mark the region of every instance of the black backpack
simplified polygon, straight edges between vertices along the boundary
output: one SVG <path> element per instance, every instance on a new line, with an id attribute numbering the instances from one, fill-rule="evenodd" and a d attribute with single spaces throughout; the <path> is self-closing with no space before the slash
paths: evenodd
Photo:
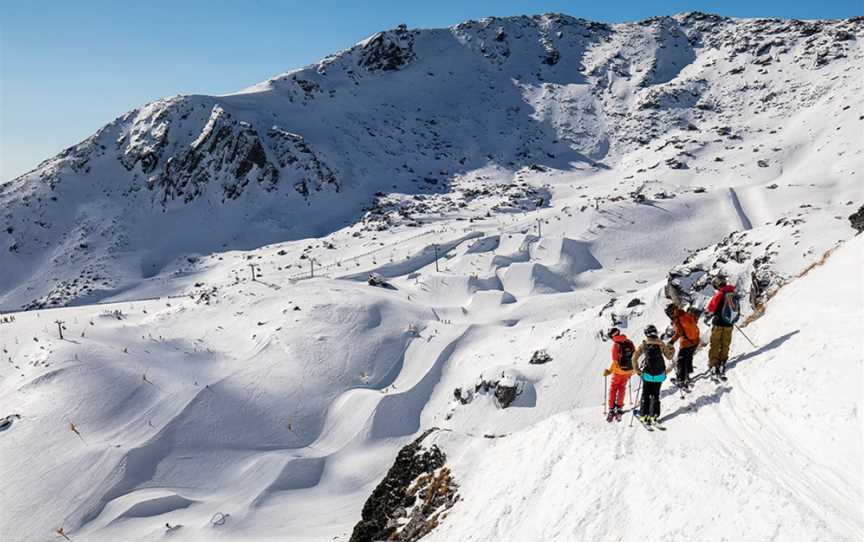
<path id="1" fill-rule="evenodd" d="M 635 348 L 631 340 L 627 340 L 619 343 L 619 354 L 617 362 L 619 367 L 623 370 L 628 371 L 633 370 L 633 355 L 635 351 Z"/>
<path id="2" fill-rule="evenodd" d="M 643 369 L 643 372 L 654 375 L 658 375 L 665 374 L 666 367 L 661 349 L 659 345 L 646 343 L 644 346 L 645 356 L 645 361 Z"/>

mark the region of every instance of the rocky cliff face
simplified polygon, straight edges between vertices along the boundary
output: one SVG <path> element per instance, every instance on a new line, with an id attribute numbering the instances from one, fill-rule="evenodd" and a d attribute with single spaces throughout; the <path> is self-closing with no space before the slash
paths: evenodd
<path id="1" fill-rule="evenodd" d="M 864 18 L 835 21 L 738 20 L 694 13 L 611 26 L 557 14 L 469 21 L 448 29 L 416 30 L 401 27 L 378 34 L 315 65 L 280 75 L 232 96 L 173 96 L 131 111 L 25 175 L 0 186 L 0 240 L 7 272 L 0 282 L 0 306 L 62 304 L 156 274 L 172 259 L 217 248 L 259 246 L 270 242 L 319 235 L 358 221 L 384 197 L 391 208 L 418 210 L 393 214 L 386 227 L 418 224 L 423 215 L 490 194 L 489 209 L 497 208 L 501 187 L 476 184 L 490 165 L 516 174 L 525 168 L 601 171 L 618 168 L 623 179 L 674 169 L 719 170 L 724 164 L 707 164 L 697 158 L 713 145 L 742 146 L 768 122 L 842 94 L 861 58 Z M 89 267 L 106 282 L 88 283 L 88 290 L 68 286 Z M 759 148 L 752 157 L 767 169 L 778 167 L 769 150 Z M 656 161 L 630 158 L 650 146 Z M 207 225 L 206 242 L 191 235 Z"/>
<path id="2" fill-rule="evenodd" d="M 236 199 L 250 181 L 255 181 L 266 191 L 272 191 L 278 183 L 279 173 L 277 168 L 269 162 L 259 135 L 249 123 L 236 120 L 220 106 L 214 106 L 208 121 L 199 135 L 186 150 L 167 159 L 161 174 L 150 178 L 150 183 L 167 199 L 181 198 L 188 203 L 199 196 L 205 187 L 211 184 L 213 179 L 221 180 L 223 199 Z"/>
<path id="3" fill-rule="evenodd" d="M 452 479 L 449 469 L 445 466 L 446 456 L 435 444 L 424 444 L 424 440 L 439 429 L 432 428 L 426 431 L 411 443 L 400 450 L 392 466 L 364 505 L 361 519 L 354 528 L 349 542 L 374 542 L 380 540 L 387 540 L 403 542 L 414 542 L 435 528 L 458 499 L 456 491 L 458 486 Z"/>

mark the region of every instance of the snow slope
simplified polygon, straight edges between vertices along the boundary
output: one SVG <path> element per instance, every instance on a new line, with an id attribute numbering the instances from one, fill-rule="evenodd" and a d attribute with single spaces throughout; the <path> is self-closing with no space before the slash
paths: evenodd
<path id="1" fill-rule="evenodd" d="M 0 416 L 21 415 L 0 432 L 0 540 L 56 540 L 58 527 L 73 540 L 347 540 L 365 502 L 401 447 L 429 428 L 445 453 L 461 498 L 429 539 L 501 540 L 637 539 L 649 529 L 662 538 L 856 540 L 864 534 L 861 458 L 861 243 L 845 218 L 862 202 L 861 20 L 826 22 L 737 20 L 691 14 L 611 27 L 560 16 L 488 19 L 443 30 L 386 32 L 312 66 L 226 97 L 176 97 L 137 110 L 35 171 L 0 187 L 8 240 L 19 247 L 3 254 L 2 306 L 35 308 L 0 324 Z M 728 272 L 744 294 L 745 312 L 765 310 L 745 331 L 761 346 L 753 350 L 736 334 L 728 385 L 717 388 L 703 380 L 688 398 L 665 397 L 666 434 L 602 422 L 603 379 L 610 346 L 599 336 L 614 323 L 636 339 L 649 322 L 665 328 L 664 293 L 670 277 L 685 283 L 694 306 L 704 305 L 707 275 Z M 482 393 L 466 405 L 454 400 L 454 390 L 503 375 L 520 383 L 521 396 L 506 410 Z M 369 287 L 364 278 L 373 271 L 387 279 L 387 287 Z M 546 365 L 527 364 L 538 348 L 553 357 Z"/>
<path id="2" fill-rule="evenodd" d="M 781 290 L 768 306 L 767 313 L 745 331 L 760 346 L 754 349 L 739 335 L 734 336 L 728 383 L 719 386 L 704 380 L 683 401 L 670 392 L 663 401 L 667 431 L 650 433 L 622 422 L 609 427 L 599 416 L 597 404 L 561 413 L 500 440 L 469 439 L 442 432 L 437 443 L 451 453 L 451 463 L 464 499 L 428 540 L 641 540 L 646 536 L 666 540 L 810 540 L 859 540 L 864 533 L 861 413 L 864 352 L 860 334 L 864 320 L 860 306 L 864 293 L 860 272 L 864 251 L 864 239 L 859 237 L 839 248 L 827 262 Z M 705 353 L 696 357 L 697 372 L 705 367 Z"/>

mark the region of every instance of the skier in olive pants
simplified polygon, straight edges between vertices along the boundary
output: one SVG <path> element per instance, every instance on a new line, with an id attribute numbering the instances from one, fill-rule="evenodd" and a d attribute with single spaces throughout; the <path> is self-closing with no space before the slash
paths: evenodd
<path id="1" fill-rule="evenodd" d="M 726 278 L 722 275 L 715 278 L 712 283 L 716 290 L 708 305 L 706 313 L 706 321 L 710 320 L 712 326 L 709 351 L 709 367 L 713 372 L 715 376 L 722 380 L 726 380 L 725 373 L 725 367 L 729 356 L 733 327 L 738 317 L 738 309 L 736 304 L 733 311 L 732 305 L 736 303 L 735 299 L 735 287 L 727 283 Z"/>

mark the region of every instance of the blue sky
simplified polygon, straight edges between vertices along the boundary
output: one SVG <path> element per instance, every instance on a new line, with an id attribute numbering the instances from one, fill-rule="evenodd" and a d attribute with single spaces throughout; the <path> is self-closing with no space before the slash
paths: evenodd
<path id="1" fill-rule="evenodd" d="M 194 93 L 215 94 L 233 92 L 288 69 L 305 65 L 346 47 L 375 32 L 404 22 L 411 27 L 439 27 L 486 16 L 561 12 L 597 21 L 618 22 L 642 19 L 650 16 L 697 10 L 739 17 L 840 18 L 864 14 L 864 0 L 780 1 L 693 1 L 519 1 L 515 0 L 357 1 L 174 0 L 138 2 L 33 0 L 0 3 L 0 182 L 11 179 L 65 148 L 81 140 L 123 112 L 163 96 Z"/>

